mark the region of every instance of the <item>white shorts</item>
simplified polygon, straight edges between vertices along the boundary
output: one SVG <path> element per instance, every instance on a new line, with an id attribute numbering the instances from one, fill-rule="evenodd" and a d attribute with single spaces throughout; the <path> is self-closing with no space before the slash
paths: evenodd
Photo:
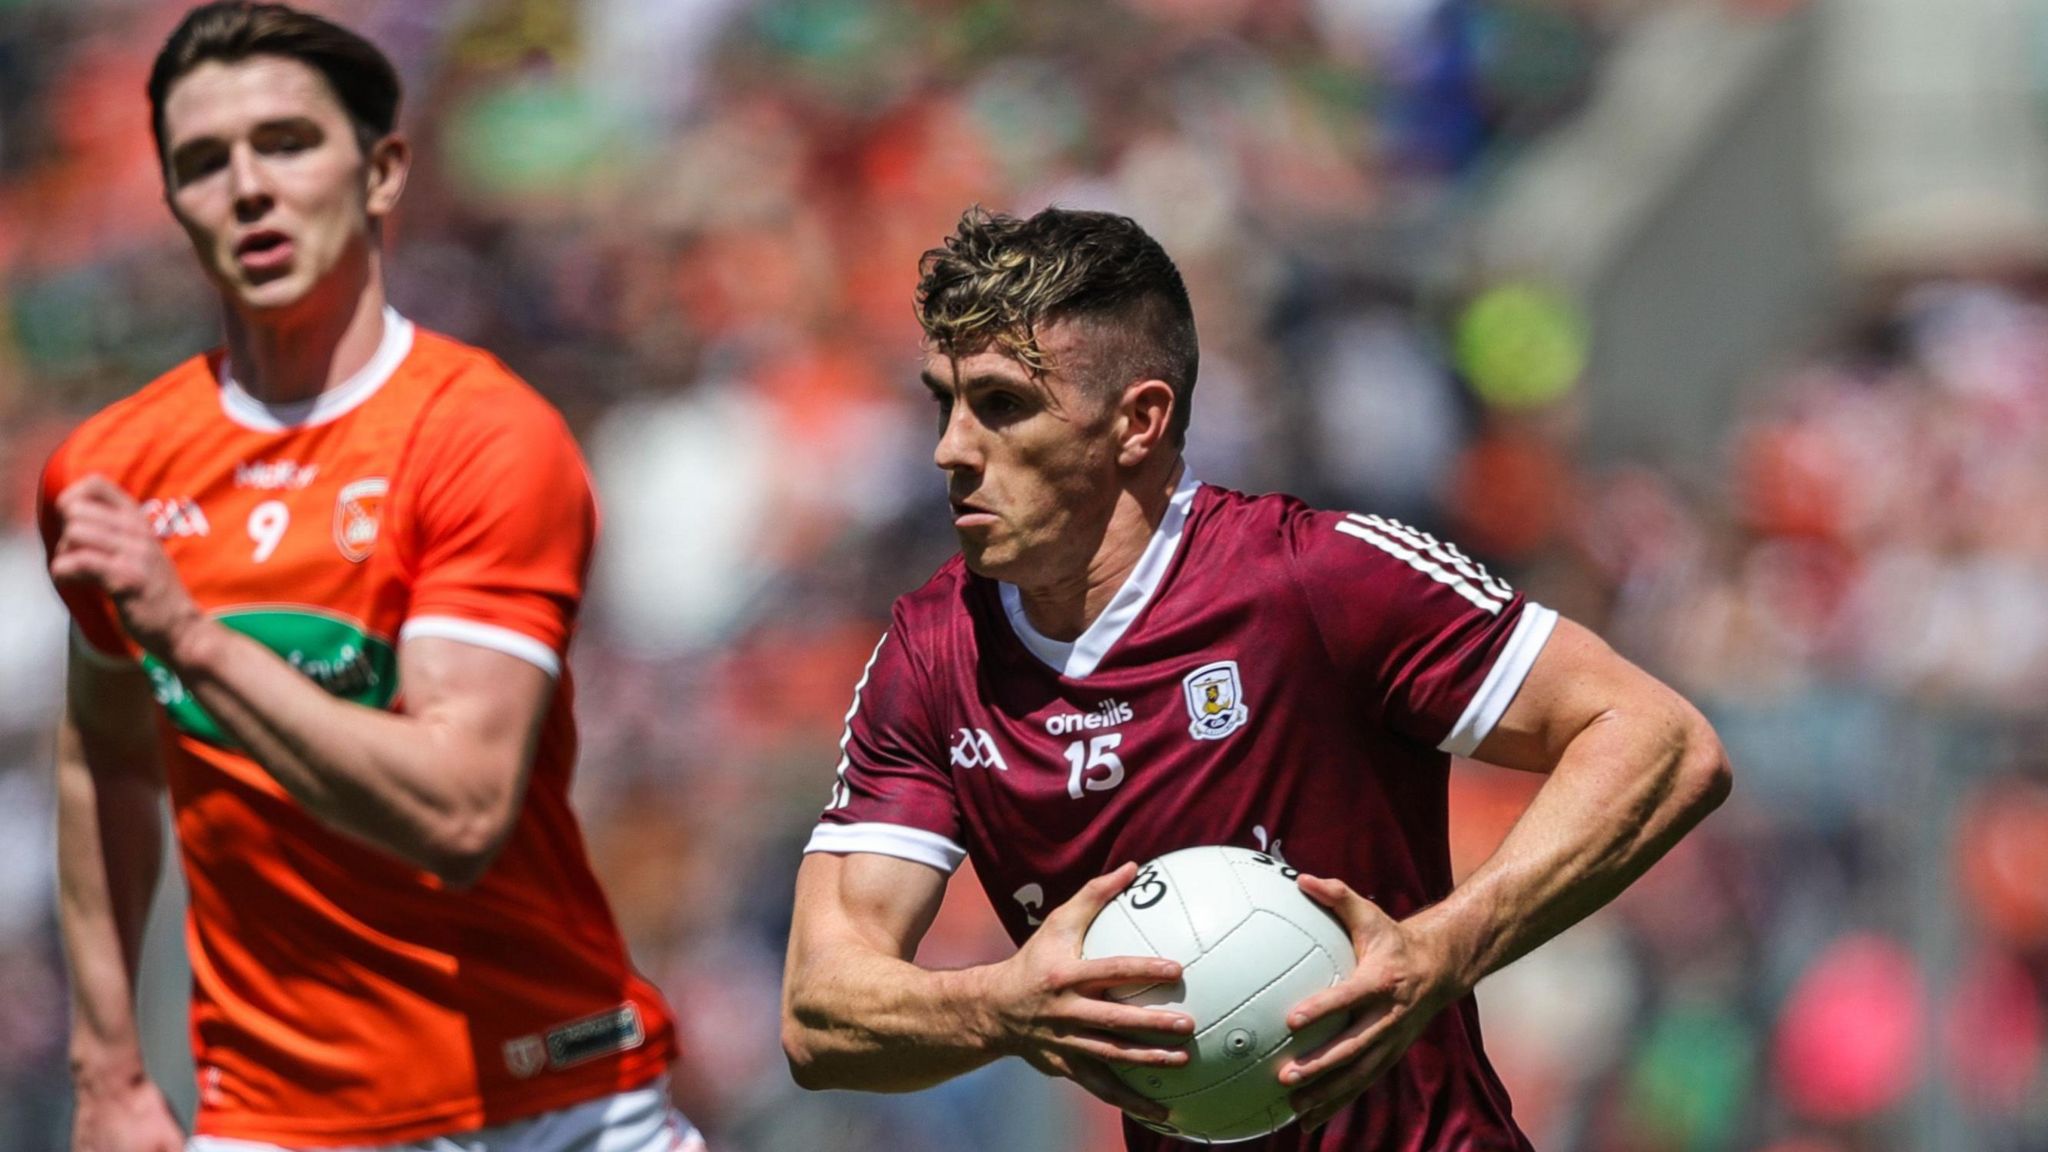
<path id="1" fill-rule="evenodd" d="M 397 1144 L 320 1150 L 324 1152 L 707 1152 L 699 1131 L 669 1104 L 665 1081 L 647 1087 L 604 1097 L 507 1124 Z M 187 1142 L 187 1152 L 296 1152 L 278 1145 L 217 1137 L 194 1136 Z"/>

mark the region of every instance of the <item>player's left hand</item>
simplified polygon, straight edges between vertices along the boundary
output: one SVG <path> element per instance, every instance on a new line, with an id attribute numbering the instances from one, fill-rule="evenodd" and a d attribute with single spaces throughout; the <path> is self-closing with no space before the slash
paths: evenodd
<path id="1" fill-rule="evenodd" d="M 163 549 L 148 518 L 128 494 L 107 478 L 94 474 L 73 483 L 57 496 L 54 505 L 62 529 L 48 568 L 53 581 L 93 584 L 105 592 L 114 604 L 129 635 L 145 649 L 167 661 L 187 630 L 205 619 Z"/>
<path id="2" fill-rule="evenodd" d="M 1437 1012 L 1461 994 L 1449 957 L 1423 933 L 1405 926 L 1340 881 L 1303 875 L 1297 879 L 1301 890 L 1334 913 L 1349 932 L 1358 962 L 1346 979 L 1299 1002 L 1288 1015 L 1288 1026 L 1296 1032 L 1325 1017 L 1349 1013 L 1350 1023 L 1323 1045 L 1282 1065 L 1277 1072 L 1284 1084 L 1301 1085 L 1289 1098 L 1305 1130 L 1315 1130 L 1361 1094 L 1402 1057 Z"/>

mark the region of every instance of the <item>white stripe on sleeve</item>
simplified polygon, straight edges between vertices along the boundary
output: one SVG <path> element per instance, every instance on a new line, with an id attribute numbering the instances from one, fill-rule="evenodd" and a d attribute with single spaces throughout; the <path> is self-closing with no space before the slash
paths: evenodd
<path id="1" fill-rule="evenodd" d="M 865 822 L 847 825 L 818 824 L 804 849 L 804 853 L 823 852 L 837 854 L 874 853 L 926 864 L 948 874 L 954 872 L 966 855 L 966 850 L 948 838 L 922 829 L 882 822 Z"/>
<path id="2" fill-rule="evenodd" d="M 1490 733 L 1518 692 L 1558 620 L 1557 612 L 1532 602 L 1527 602 L 1508 641 L 1455 725 L 1439 746 L 1440 750 L 1459 756 L 1470 756 Z"/>
<path id="3" fill-rule="evenodd" d="M 1398 541 L 1382 535 L 1379 529 L 1349 519 L 1335 523 L 1336 531 L 1364 541 L 1400 560 L 1431 579 L 1446 586 L 1477 607 L 1492 614 L 1498 614 L 1504 605 L 1490 596 L 1462 572 L 1439 561 L 1447 559 L 1412 549 Z"/>
<path id="4" fill-rule="evenodd" d="M 492 650 L 521 659 L 538 667 L 552 677 L 560 677 L 561 657 L 547 644 L 522 632 L 496 625 L 448 616 L 419 616 L 407 620 L 400 630 L 400 641 L 425 637 L 448 639 Z"/>
<path id="5" fill-rule="evenodd" d="M 852 702 L 843 720 L 842 738 L 839 743 L 841 755 L 836 767 L 831 799 L 826 810 L 847 807 L 853 798 L 846 777 L 851 764 L 848 749 L 853 735 L 851 726 L 860 709 L 862 696 L 874 667 L 889 634 L 885 631 L 872 652 L 854 689 Z"/>

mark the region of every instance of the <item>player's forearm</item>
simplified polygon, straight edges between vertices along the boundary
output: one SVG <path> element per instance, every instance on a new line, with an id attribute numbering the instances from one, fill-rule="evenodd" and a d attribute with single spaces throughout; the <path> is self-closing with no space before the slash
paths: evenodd
<path id="1" fill-rule="evenodd" d="M 984 969 L 933 971 L 894 957 L 850 946 L 820 950 L 791 968 L 785 981 L 783 1043 L 795 1079 L 806 1088 L 900 1092 L 924 1089 L 980 1067 L 1003 1055 L 989 1008 Z"/>
<path id="2" fill-rule="evenodd" d="M 1617 897 L 1726 797 L 1731 782 L 1723 749 L 1703 717 L 1676 700 L 1670 707 L 1647 707 L 1640 714 L 1612 711 L 1590 724 L 1571 741 L 1551 775 L 1495 853 L 1445 900 L 1410 919 L 1447 950 L 1459 994 Z"/>
<path id="3" fill-rule="evenodd" d="M 385 712 L 333 697 L 261 644 L 209 620 L 177 647 L 172 664 L 185 688 L 294 799 L 329 826 L 381 848 L 422 869 L 459 882 L 475 879 L 506 827 L 505 798 L 494 789 L 469 786 L 469 782 L 496 779 L 492 773 L 469 770 L 464 761 L 478 751 L 430 718 Z"/>
<path id="4" fill-rule="evenodd" d="M 72 1028 L 69 1059 L 80 1085 L 130 1083 L 143 1075 L 134 1004 L 134 981 L 145 923 L 158 877 L 162 847 L 159 805 L 162 787 L 145 773 L 94 772 L 88 763 L 79 734 L 67 720 L 59 733 L 57 771 L 58 913 L 69 975 Z"/>

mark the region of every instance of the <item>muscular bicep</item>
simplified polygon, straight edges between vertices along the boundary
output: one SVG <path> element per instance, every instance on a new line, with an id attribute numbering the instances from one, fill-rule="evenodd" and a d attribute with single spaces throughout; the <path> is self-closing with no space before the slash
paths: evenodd
<path id="1" fill-rule="evenodd" d="M 523 781 L 553 696 L 554 677 L 531 661 L 490 648 L 436 636 L 406 638 L 399 651 L 402 712 L 436 729 L 441 738 L 452 741 L 459 753 L 450 768 L 478 775 L 479 785 L 509 787 Z"/>
<path id="2" fill-rule="evenodd" d="M 1680 716 L 1691 709 L 1674 691 L 1614 651 L 1592 631 L 1561 617 L 1506 711 L 1472 755 L 1477 760 L 1514 769 L 1546 773 L 1553 769 L 1574 737 L 1605 718 L 1645 715 L 1664 720 Z"/>
<path id="3" fill-rule="evenodd" d="M 807 958 L 839 946 L 854 946 L 909 961 L 938 912 L 949 876 L 930 865 L 880 854 L 813 852 L 805 856 L 798 873 L 791 939 L 791 965 L 794 970 Z"/>

